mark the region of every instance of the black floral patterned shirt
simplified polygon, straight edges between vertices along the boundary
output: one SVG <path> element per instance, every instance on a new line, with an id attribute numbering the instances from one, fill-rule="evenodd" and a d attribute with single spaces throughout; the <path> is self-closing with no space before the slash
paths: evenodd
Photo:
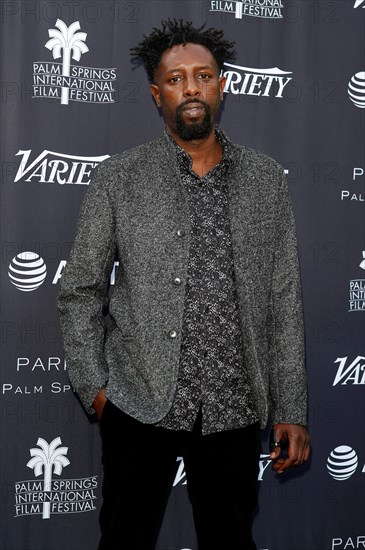
<path id="1" fill-rule="evenodd" d="M 198 411 L 202 407 L 202 430 L 204 434 L 244 427 L 257 421 L 257 416 L 252 407 L 250 389 L 244 364 L 236 294 L 227 196 L 228 192 L 227 181 L 232 160 L 229 141 L 218 127 L 215 133 L 223 148 L 222 161 L 201 178 L 192 169 L 192 159 L 170 136 L 170 141 L 176 152 L 182 180 L 187 190 L 192 232 L 186 286 L 178 381 L 173 404 L 167 416 L 155 425 L 176 430 L 192 430 Z"/>

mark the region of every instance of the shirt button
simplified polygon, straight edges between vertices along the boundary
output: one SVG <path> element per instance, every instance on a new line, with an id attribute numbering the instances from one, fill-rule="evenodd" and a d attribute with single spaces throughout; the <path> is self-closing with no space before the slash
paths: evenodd
<path id="1" fill-rule="evenodd" d="M 183 229 L 179 229 L 177 230 L 177 234 L 179 237 L 183 237 L 185 234 L 185 230 Z"/>
<path id="2" fill-rule="evenodd" d="M 181 285 L 182 281 L 183 280 L 179 277 L 175 277 L 173 281 L 174 285 L 178 286 Z"/>
<path id="3" fill-rule="evenodd" d="M 169 333 L 168 332 L 170 338 L 173 339 L 177 337 L 177 332 L 174 330 L 170 330 Z"/>

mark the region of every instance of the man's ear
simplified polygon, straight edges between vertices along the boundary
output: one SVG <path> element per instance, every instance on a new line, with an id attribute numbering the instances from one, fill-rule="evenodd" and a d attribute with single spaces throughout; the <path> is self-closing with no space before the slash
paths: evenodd
<path id="1" fill-rule="evenodd" d="M 226 83 L 226 78 L 224 77 L 220 77 L 219 79 L 220 97 L 221 101 L 223 101 L 224 95 L 224 90 Z"/>
<path id="2" fill-rule="evenodd" d="M 160 97 L 160 93 L 158 85 L 154 84 L 151 84 L 150 87 L 151 94 L 152 94 L 155 100 L 156 104 L 158 108 L 161 106 Z"/>

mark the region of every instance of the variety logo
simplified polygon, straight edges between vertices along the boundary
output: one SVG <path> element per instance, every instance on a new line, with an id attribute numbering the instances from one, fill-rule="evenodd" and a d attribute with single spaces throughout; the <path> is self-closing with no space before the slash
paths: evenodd
<path id="1" fill-rule="evenodd" d="M 43 438 L 39 438 L 37 442 L 38 447 L 30 449 L 31 459 L 27 462 L 27 467 L 33 470 L 36 478 L 43 475 L 43 479 L 38 481 L 24 480 L 15 483 L 15 517 L 30 515 L 42 515 L 42 519 L 50 519 L 51 514 L 79 513 L 96 510 L 95 502 L 97 497 L 96 493 L 97 487 L 97 476 L 83 478 L 62 480 L 54 480 L 53 475 L 60 476 L 64 468 L 71 464 L 67 457 L 68 447 L 61 446 L 61 440 L 58 436 L 48 444 Z"/>
<path id="2" fill-rule="evenodd" d="M 350 99 L 354 104 L 356 106 L 360 108 L 365 108 L 365 71 L 363 71 L 355 74 L 350 80 L 348 84 L 348 92 Z"/>
<path id="3" fill-rule="evenodd" d="M 182 485 L 186 485 L 186 483 L 187 483 L 185 470 L 183 457 L 177 457 L 177 462 L 180 462 L 175 478 L 173 482 L 173 487 L 174 487 L 180 484 Z"/>
<path id="4" fill-rule="evenodd" d="M 355 0 L 354 7 L 355 8 L 357 8 L 361 6 L 363 8 L 365 8 L 365 0 Z"/>
<path id="5" fill-rule="evenodd" d="M 352 384 L 353 385 L 365 385 L 365 356 L 357 356 L 350 364 L 346 366 L 347 361 L 348 357 L 337 358 L 334 362 L 339 364 L 333 384 L 334 387 L 339 384 L 342 385 Z"/>
<path id="6" fill-rule="evenodd" d="M 184 485 L 187 483 L 185 470 L 183 457 L 177 457 L 177 461 L 180 462 L 173 484 L 173 488 L 179 484 Z M 260 454 L 259 467 L 258 481 L 263 481 L 263 476 L 266 469 L 272 461 L 269 458 L 270 454 Z"/>
<path id="7" fill-rule="evenodd" d="M 271 19 L 279 19 L 283 17 L 282 13 L 283 7 L 281 0 L 235 0 L 231 1 L 219 0 L 211 0 L 210 7 L 210 12 L 222 12 L 234 14 L 236 19 L 242 19 L 243 16 L 247 16 Z"/>
<path id="8" fill-rule="evenodd" d="M 342 445 L 335 448 L 330 454 L 327 460 L 327 468 L 329 473 L 335 480 L 340 481 L 346 480 L 350 478 L 355 472 L 357 468 L 358 464 L 358 458 L 356 452 L 350 447 L 346 445 Z"/>
<path id="9" fill-rule="evenodd" d="M 333 386 L 337 386 L 337 384 L 344 386 L 350 383 L 355 386 L 365 385 L 365 359 L 362 355 L 358 355 L 350 364 L 346 366 L 347 357 L 338 357 L 334 363 L 339 363 L 335 378 L 333 382 Z"/>
<path id="10" fill-rule="evenodd" d="M 57 183 L 63 185 L 67 184 L 84 185 L 89 185 L 91 178 L 91 173 L 101 162 L 109 157 L 109 155 L 97 156 L 90 157 L 84 156 L 76 156 L 45 150 L 41 153 L 31 162 L 29 160 L 32 150 L 19 150 L 16 156 L 21 156 L 21 160 L 14 181 L 46 183 Z"/>
<path id="11" fill-rule="evenodd" d="M 79 21 L 73 22 L 68 28 L 62 20 L 58 19 L 55 24 L 58 30 L 52 29 L 48 31 L 50 39 L 45 45 L 48 50 L 52 51 L 53 59 L 62 59 L 61 63 L 33 62 L 33 97 L 52 98 L 60 99 L 62 105 L 68 105 L 70 101 L 93 103 L 114 103 L 116 74 L 116 68 L 94 68 L 72 65 L 70 60 L 80 61 L 81 55 L 86 53 L 90 50 L 85 43 L 88 34 L 80 31 Z"/>
<path id="12" fill-rule="evenodd" d="M 11 283 L 17 288 L 22 291 L 32 291 L 40 287 L 43 283 L 47 274 L 47 269 L 44 260 L 37 254 L 33 252 L 27 251 L 21 253 L 14 257 L 9 265 L 9 269 L 8 273 Z"/>
<path id="13" fill-rule="evenodd" d="M 284 71 L 276 67 L 272 68 L 264 69 L 249 68 L 228 63 L 224 63 L 226 69 L 223 69 L 221 75 L 226 78 L 226 83 L 224 92 L 227 93 L 266 97 L 272 96 L 278 98 L 283 98 L 283 92 L 285 88 L 292 79 L 292 77 L 286 76 L 292 74 L 292 72 Z"/>

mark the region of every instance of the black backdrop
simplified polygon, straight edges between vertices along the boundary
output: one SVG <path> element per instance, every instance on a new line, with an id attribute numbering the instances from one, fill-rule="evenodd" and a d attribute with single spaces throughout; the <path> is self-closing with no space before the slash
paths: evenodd
<path id="1" fill-rule="evenodd" d="M 164 17 L 177 17 L 225 29 L 227 38 L 237 41 L 237 61 L 224 69 L 229 81 L 220 123 L 234 141 L 259 149 L 275 158 L 287 168 L 299 238 L 305 314 L 310 428 L 313 440 L 311 463 L 278 479 L 270 466 L 266 433 L 260 463 L 260 505 L 253 525 L 259 549 L 278 550 L 315 550 L 365 548 L 364 504 L 365 456 L 364 425 L 365 350 L 364 135 L 365 79 L 364 54 L 365 0 L 264 0 L 220 1 L 189 0 L 69 2 L 55 1 L 1 1 L 1 267 L 1 518 L 0 545 L 5 550 L 88 550 L 97 547 L 101 479 L 99 427 L 87 417 L 68 383 L 56 308 L 56 296 L 73 237 L 79 208 L 93 169 L 105 157 L 159 136 L 164 125 L 151 99 L 144 70 L 131 67 L 128 51 Z M 184 466 L 177 457 L 178 469 L 157 550 L 197 550 L 186 489 Z M 141 476 L 152 476 L 148 455 Z"/>

